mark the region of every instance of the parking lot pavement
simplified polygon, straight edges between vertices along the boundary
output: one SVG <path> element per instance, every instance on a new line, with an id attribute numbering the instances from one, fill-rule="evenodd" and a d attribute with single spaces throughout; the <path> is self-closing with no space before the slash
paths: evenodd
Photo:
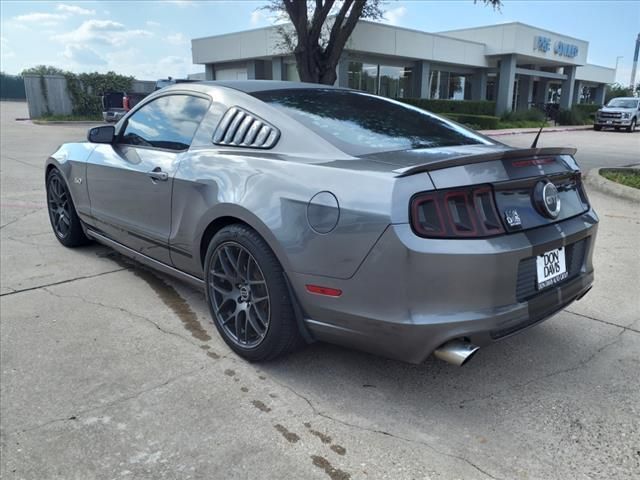
<path id="1" fill-rule="evenodd" d="M 570 132 L 547 132 L 543 130 L 538 142 L 538 147 L 570 147 L 577 148 L 576 159 L 585 173 L 593 168 L 602 167 L 620 167 L 640 163 L 640 129 L 633 133 L 629 133 L 625 131 L 605 130 L 600 131 L 588 130 L 582 130 Z M 529 147 L 537 134 L 530 133 L 528 134 L 504 135 L 494 137 L 498 141 L 514 147 Z"/>
<path id="2" fill-rule="evenodd" d="M 417 479 L 538 479 L 637 478 L 640 467 L 640 308 L 640 206 L 590 192 L 601 219 L 595 257 L 597 282 L 589 295 L 538 327 L 483 349 L 462 369 L 433 360 L 417 367 L 319 343 L 277 362 L 250 365 L 234 356 L 218 336 L 210 321 L 202 293 L 170 278 L 149 271 L 96 244 L 70 252 L 59 245 L 51 233 L 44 204 L 42 163 L 60 142 L 83 138 L 86 127 L 38 126 L 12 120 L 23 115 L 24 105 L 2 103 L 0 176 L 2 180 L 0 338 L 0 476 L 4 479 L 218 478 Z M 637 153 L 632 149 L 618 152 L 622 163 Z M 579 142 L 567 131 L 566 143 Z"/>

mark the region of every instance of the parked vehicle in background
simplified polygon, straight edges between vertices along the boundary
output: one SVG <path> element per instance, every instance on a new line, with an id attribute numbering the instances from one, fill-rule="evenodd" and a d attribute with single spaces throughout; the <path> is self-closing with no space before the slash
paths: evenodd
<path id="1" fill-rule="evenodd" d="M 105 122 L 116 122 L 122 118 L 126 112 L 123 105 L 123 98 L 125 94 L 124 92 L 116 92 L 112 91 L 110 92 L 105 92 L 102 96 L 102 103 L 103 111 L 102 115 Z"/>
<path id="2" fill-rule="evenodd" d="M 158 90 L 162 88 L 180 83 L 192 83 L 200 81 L 201 80 L 187 79 L 175 79 L 171 77 L 167 77 L 167 79 L 159 79 L 156 81 L 156 85 L 155 90 Z"/>
<path id="3" fill-rule="evenodd" d="M 126 113 L 137 105 L 148 94 L 142 93 L 110 92 L 107 92 L 102 96 L 103 114 L 104 121 L 110 123 L 119 121 L 124 115 Z"/>
<path id="4" fill-rule="evenodd" d="M 73 247 L 94 239 L 155 268 L 195 284 L 204 290 L 213 321 L 229 348 L 250 361 L 270 360 L 314 339 L 349 346 L 418 364 L 431 355 L 461 366 L 482 346 L 535 326 L 586 294 L 595 280 L 592 259 L 598 221 L 583 188 L 581 173 L 572 148 L 512 148 L 424 110 L 363 92 L 302 83 L 252 80 L 231 82 L 205 82 L 167 87 L 150 95 L 117 124 L 91 128 L 87 142 L 63 144 L 45 164 L 49 214 L 55 236 L 64 246 Z"/>
<path id="5" fill-rule="evenodd" d="M 616 129 L 625 128 L 629 132 L 634 132 L 640 119 L 640 99 L 633 97 L 618 97 L 610 100 L 607 105 L 598 110 L 595 117 L 594 129 L 599 131 L 603 128 L 608 128 L 612 127 Z"/>

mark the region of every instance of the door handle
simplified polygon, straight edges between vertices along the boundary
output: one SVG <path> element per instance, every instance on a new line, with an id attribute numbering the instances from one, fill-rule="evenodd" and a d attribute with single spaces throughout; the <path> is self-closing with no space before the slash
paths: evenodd
<path id="1" fill-rule="evenodd" d="M 160 181 L 167 181 L 169 177 L 167 173 L 162 171 L 160 167 L 156 167 L 151 171 L 146 174 L 153 180 Z"/>

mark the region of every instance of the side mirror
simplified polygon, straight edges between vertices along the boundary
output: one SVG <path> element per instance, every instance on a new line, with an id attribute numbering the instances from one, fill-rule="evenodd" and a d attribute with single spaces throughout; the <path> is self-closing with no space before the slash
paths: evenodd
<path id="1" fill-rule="evenodd" d="M 87 138 L 89 142 L 94 143 L 110 144 L 113 143 L 115 136 L 115 127 L 111 125 L 101 126 L 92 128 L 88 131 Z"/>

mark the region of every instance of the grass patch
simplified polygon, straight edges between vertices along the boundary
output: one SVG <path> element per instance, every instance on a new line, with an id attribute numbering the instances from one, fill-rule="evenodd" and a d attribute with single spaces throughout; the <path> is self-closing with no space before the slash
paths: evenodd
<path id="1" fill-rule="evenodd" d="M 634 170 L 630 169 L 628 170 L 600 170 L 600 174 L 607 179 L 626 186 L 638 189 L 640 189 L 640 170 Z"/>
<path id="2" fill-rule="evenodd" d="M 45 115 L 35 120 L 43 122 L 71 121 L 103 121 L 102 115 L 98 114 L 96 115 Z"/>

